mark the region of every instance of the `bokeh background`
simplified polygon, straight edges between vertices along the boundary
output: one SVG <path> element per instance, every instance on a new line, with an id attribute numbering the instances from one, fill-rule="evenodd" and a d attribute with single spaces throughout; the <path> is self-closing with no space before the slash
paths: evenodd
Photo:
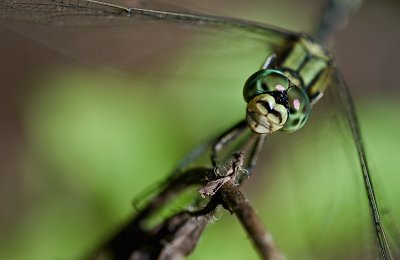
<path id="1" fill-rule="evenodd" d="M 132 199 L 147 187 L 152 186 L 168 174 L 180 158 L 194 146 L 222 131 L 243 117 L 244 105 L 241 95 L 242 84 L 264 58 L 250 59 L 258 55 L 255 51 L 239 49 L 242 43 L 259 48 L 258 39 L 247 40 L 214 30 L 197 32 L 185 28 L 173 35 L 164 28 L 155 31 L 156 25 L 143 23 L 139 31 L 144 37 L 139 53 L 117 51 L 127 33 L 134 33 L 129 26 L 114 35 L 116 27 L 93 28 L 93 35 L 102 41 L 95 41 L 83 36 L 70 43 L 68 38 L 44 30 L 37 38 L 27 37 L 0 26 L 1 70 L 0 125 L 0 259 L 74 259 L 82 257 L 133 215 Z M 357 173 L 348 178 L 338 173 L 343 165 L 358 166 L 348 133 L 340 133 L 346 126 L 328 127 L 325 122 L 340 115 L 332 113 L 330 118 L 314 123 L 297 137 L 278 135 L 268 148 L 265 156 L 272 158 L 262 160 L 256 175 L 246 183 L 244 190 L 260 213 L 282 251 L 291 258 L 306 258 L 305 251 L 313 251 L 322 256 L 322 250 L 334 250 L 340 257 L 344 254 L 336 250 L 344 245 L 330 245 L 330 240 L 315 244 L 324 229 L 334 234 L 344 223 L 335 221 L 343 216 L 342 222 L 355 222 L 353 228 L 370 232 L 368 225 L 351 212 L 356 202 L 348 202 L 353 195 L 365 204 L 365 196 Z M 396 1 L 366 1 L 351 18 L 345 29 L 337 35 L 332 51 L 353 93 L 380 203 L 395 222 L 400 218 L 397 185 L 400 181 L 397 156 L 398 146 L 397 136 L 400 130 L 397 75 L 400 39 L 400 4 Z M 322 3 L 318 1 L 253 1 L 249 4 L 242 1 L 204 1 L 194 3 L 178 2 L 173 4 L 190 10 L 254 20 L 297 31 L 312 32 L 318 20 Z M 246 236 L 234 217 L 223 213 L 219 220 L 209 226 L 191 259 L 210 257 L 225 259 L 257 258 Z M 69 44 L 82 51 L 77 56 L 65 49 Z M 321 111 L 332 111 L 329 100 L 321 106 Z M 107 53 L 97 54 L 94 44 L 99 44 Z M 47 45 L 40 42 L 40 37 L 51 39 Z M 320 159 L 313 156 L 319 151 L 326 151 Z M 273 174 L 263 176 L 266 166 Z M 321 222 L 312 222 L 310 212 Z M 327 190 L 328 185 L 344 188 Z M 395 230 L 395 223 L 390 223 L 387 228 Z M 283 178 L 279 172 L 290 172 Z M 324 222 L 330 216 L 336 220 Z M 339 180 L 334 186 L 332 179 Z"/>

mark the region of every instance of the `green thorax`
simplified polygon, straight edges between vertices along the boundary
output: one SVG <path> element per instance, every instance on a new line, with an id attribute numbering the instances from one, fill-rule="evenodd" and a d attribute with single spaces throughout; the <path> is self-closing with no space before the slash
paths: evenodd
<path id="1" fill-rule="evenodd" d="M 332 56 L 318 44 L 308 37 L 306 36 L 302 36 L 283 52 L 282 58 L 278 59 L 278 66 L 281 71 L 286 74 L 293 83 L 305 90 L 310 99 L 311 103 L 315 103 L 322 95 L 325 88 L 328 83 L 330 74 L 332 69 L 333 61 Z"/>

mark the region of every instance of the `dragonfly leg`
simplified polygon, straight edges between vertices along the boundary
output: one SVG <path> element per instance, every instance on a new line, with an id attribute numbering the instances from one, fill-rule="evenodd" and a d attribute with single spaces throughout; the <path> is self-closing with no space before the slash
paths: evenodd
<path id="1" fill-rule="evenodd" d="M 251 152 L 250 157 L 249 163 L 247 168 L 248 174 L 250 176 L 255 167 L 257 162 L 258 157 L 260 153 L 266 138 L 266 134 L 260 134 L 257 139 L 256 143 L 253 148 Z"/>
<path id="2" fill-rule="evenodd" d="M 218 205 L 221 204 L 221 200 L 219 196 L 213 196 L 207 204 L 207 205 L 200 209 L 195 211 L 189 211 L 188 213 L 192 216 L 203 216 L 208 214 L 215 210 Z"/>
<path id="3" fill-rule="evenodd" d="M 244 131 L 247 127 L 247 121 L 243 120 L 221 135 L 217 138 L 212 147 L 211 158 L 213 167 L 217 167 L 218 164 L 217 159 L 217 153 L 227 144 L 233 140 Z M 257 162 L 258 156 L 262 148 L 265 141 L 266 135 L 264 134 L 259 134 L 256 141 L 249 155 L 249 162 L 247 167 L 248 175 L 251 174 Z"/>
<path id="4" fill-rule="evenodd" d="M 233 140 L 244 131 L 247 129 L 247 122 L 244 120 L 242 120 L 227 131 L 218 137 L 212 146 L 211 155 L 211 159 L 213 167 L 215 167 L 218 165 L 217 160 L 217 153 L 227 144 Z"/>
<path id="5" fill-rule="evenodd" d="M 273 55 L 268 56 L 261 67 L 261 69 L 266 69 L 271 66 L 272 62 L 276 59 L 276 54 L 271 54 Z"/>

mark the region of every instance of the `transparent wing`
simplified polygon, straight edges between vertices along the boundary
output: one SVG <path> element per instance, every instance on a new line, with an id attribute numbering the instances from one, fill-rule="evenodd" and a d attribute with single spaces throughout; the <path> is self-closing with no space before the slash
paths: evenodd
<path id="1" fill-rule="evenodd" d="M 205 143 L 199 145 L 186 154 L 184 158 L 179 162 L 171 173 L 165 178 L 163 182 L 159 183 L 152 188 L 144 192 L 142 196 L 138 196 L 134 201 L 135 208 L 140 212 L 150 202 L 156 197 L 172 197 L 179 196 L 180 190 L 190 189 L 195 192 L 191 192 L 191 199 L 182 201 L 181 206 L 175 203 L 172 207 L 172 212 L 169 203 L 160 206 L 161 210 L 157 210 L 159 214 L 155 214 L 158 222 L 164 219 L 178 209 L 179 210 L 186 206 L 190 206 L 191 210 L 200 210 L 199 205 L 205 206 L 203 202 L 196 205 L 195 201 L 199 203 L 200 195 L 197 191 L 201 183 L 199 180 L 204 180 L 206 175 L 209 178 L 223 177 L 231 166 L 232 159 L 234 154 L 240 152 L 244 154 L 243 164 L 241 167 L 240 178 L 237 178 L 240 182 L 245 179 L 250 175 L 253 168 L 253 164 L 264 142 L 264 138 L 260 139 L 248 129 L 245 121 L 241 121 L 227 131 Z M 229 135 L 229 141 L 217 150 L 215 149 L 217 141 Z M 191 175 L 194 171 L 199 172 L 201 176 L 197 179 L 192 181 Z M 177 183 L 181 188 L 179 191 L 176 187 L 171 189 L 171 183 Z M 172 195 L 170 196 L 161 195 L 165 190 Z M 155 200 L 157 201 L 164 198 L 160 198 Z"/>
<path id="2" fill-rule="evenodd" d="M 257 180 L 258 190 L 263 190 L 264 195 L 254 194 L 263 209 L 261 213 L 281 249 L 289 258 L 314 259 L 388 259 L 389 249 L 386 248 L 386 240 L 377 235 L 364 182 L 367 169 L 365 165 L 360 169 L 360 160 L 365 160 L 364 153 L 355 148 L 354 133 L 354 118 L 349 117 L 353 125 L 348 123 L 348 116 L 352 108 L 347 97 L 348 93 L 343 94 L 344 88 L 341 81 L 333 80 L 331 86 L 329 86 L 321 99 L 313 108 L 310 120 L 301 131 L 291 134 L 280 134 L 270 137 L 264 148 L 259 167 L 254 176 Z M 392 252 L 398 245 L 394 243 Z"/>
<path id="3" fill-rule="evenodd" d="M 164 227 L 166 219 L 176 214 L 186 210 L 194 211 L 201 210 L 209 207 L 205 205 L 212 204 L 208 197 L 218 191 L 218 182 L 228 176 L 228 172 L 232 169 L 233 161 L 238 159 L 234 156 L 240 153 L 246 157 L 241 160 L 242 165 L 238 169 L 238 178 L 233 178 L 239 183 L 249 176 L 252 166 L 252 155 L 257 154 L 263 143 L 264 139 L 253 134 L 246 126 L 246 121 L 241 121 L 230 130 L 207 143 L 200 145 L 187 154 L 170 175 L 166 178 L 164 182 L 160 183 L 143 196 L 139 196 L 135 201 L 135 205 L 137 209 L 137 213 L 120 231 L 116 233 L 98 249 L 95 255 L 111 254 L 116 258 L 125 258 L 131 255 L 132 251 L 141 250 L 150 246 L 143 238 L 137 235 L 144 230 L 148 230 L 150 234 Z M 215 151 L 215 142 L 221 138 L 225 138 L 229 135 L 230 143 Z M 133 246 L 125 247 L 126 241 L 130 241 Z M 209 208 L 216 215 L 215 205 Z M 200 197 L 200 190 L 203 190 L 202 195 Z M 212 162 L 212 157 L 217 160 Z M 230 134 L 235 131 L 234 135 Z"/>
<path id="4" fill-rule="evenodd" d="M 153 5 L 162 9 L 145 9 L 147 2 L 135 1 L 122 2 L 114 1 L 106 2 L 86 0 L 74 1 L 50 1 L 35 0 L 33 1 L 1 1 L 1 23 L 9 28 L 41 42 L 69 56 L 91 65 L 112 67 L 131 71 L 135 70 L 146 71 L 150 68 L 157 69 L 159 65 L 168 62 L 171 68 L 180 69 L 170 65 L 175 60 L 179 59 L 192 60 L 200 57 L 176 56 L 185 48 L 195 45 L 199 45 L 207 38 L 213 37 L 219 39 L 219 46 L 215 46 L 214 52 L 209 51 L 203 54 L 205 58 L 215 54 L 223 55 L 225 49 L 220 46 L 238 46 L 242 38 L 253 39 L 253 45 L 257 42 L 266 50 L 283 48 L 298 35 L 284 30 L 247 21 L 224 18 L 197 14 L 185 13 L 179 8 L 160 3 Z M 257 46 L 248 46 L 249 49 Z"/>
<path id="5" fill-rule="evenodd" d="M 362 174 L 365 189 L 368 200 L 372 222 L 374 226 L 379 251 L 382 259 L 397 259 L 399 256 L 399 246 L 400 240 L 399 231 L 393 221 L 392 216 L 383 210 L 385 207 L 381 200 L 382 206 L 378 201 L 376 193 L 374 189 L 374 181 L 372 173 L 369 166 L 359 125 L 353 102 L 346 83 L 339 71 L 336 71 L 334 78 L 334 83 L 341 97 L 341 103 L 347 118 L 349 127 L 353 136 L 354 142 L 358 155 L 360 166 L 360 170 Z M 383 218 L 381 212 L 385 212 Z"/>

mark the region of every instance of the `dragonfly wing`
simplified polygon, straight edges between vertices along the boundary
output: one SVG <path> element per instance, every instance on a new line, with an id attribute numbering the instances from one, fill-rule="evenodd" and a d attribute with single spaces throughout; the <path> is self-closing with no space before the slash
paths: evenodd
<path id="1" fill-rule="evenodd" d="M 258 183 L 264 184 L 256 190 L 264 190 L 264 195 L 254 194 L 265 207 L 261 213 L 267 226 L 276 239 L 277 244 L 289 258 L 312 259 L 378 259 L 380 255 L 368 200 L 365 192 L 363 175 L 360 169 L 359 154 L 355 148 L 353 135 L 347 119 L 348 107 L 343 106 L 342 88 L 336 80 L 332 78 L 332 84 L 327 89 L 320 101 L 314 105 L 309 120 L 302 130 L 292 134 L 278 134 L 270 137 L 264 148 L 262 156 L 254 177 Z"/>
<path id="2" fill-rule="evenodd" d="M 104 66 L 132 71 L 144 68 L 148 71 L 149 67 L 156 69 L 158 65 L 167 63 L 171 64 L 172 60 L 190 60 L 196 58 L 189 55 L 177 56 L 184 49 L 194 45 L 204 44 L 204 40 L 211 38 L 219 39 L 219 44 L 215 46 L 214 52 L 203 53 L 204 57 L 209 57 L 215 53 L 223 54 L 225 49 L 220 46 L 242 46 L 238 49 L 259 48 L 253 44 L 262 45 L 267 52 L 276 51 L 295 39 L 298 35 L 277 28 L 246 21 L 210 16 L 199 14 L 185 13 L 161 4 L 160 7 L 168 10 L 144 9 L 140 1 L 129 2 L 125 5 L 119 5 L 115 2 L 108 2 L 85 0 L 73 1 L 41 0 L 27 1 L 15 1 L 1 0 L 0 5 L 1 24 L 57 50 L 68 56 L 96 66 Z M 241 39 L 254 39 L 252 44 L 245 47 Z M 247 57 L 246 53 L 242 53 L 242 57 Z"/>
<path id="3" fill-rule="evenodd" d="M 151 198 L 139 197 L 137 201 L 143 204 L 135 216 L 117 233 L 108 241 L 101 246 L 96 255 L 102 254 L 113 255 L 117 258 L 125 258 L 134 252 L 144 250 L 148 250 L 149 246 L 153 246 L 150 242 L 142 237 L 157 234 L 157 230 L 165 228 L 169 223 L 165 221 L 170 217 L 177 217 L 172 215 L 187 210 L 194 211 L 199 210 L 203 211 L 202 215 L 214 214 L 216 205 L 204 198 L 204 194 L 208 194 L 211 188 L 214 191 L 209 196 L 215 194 L 224 182 L 231 179 L 230 170 L 238 163 L 236 155 L 245 156 L 240 159 L 241 165 L 237 172 L 238 176 L 233 178 L 239 182 L 248 176 L 248 170 L 252 163 L 251 156 L 257 156 L 259 146 L 264 139 L 257 136 L 250 132 L 243 121 L 236 125 L 229 131 L 205 144 L 197 147 L 190 152 L 178 165 L 171 175 L 155 189 L 153 189 Z M 224 142 L 225 145 L 216 151 L 213 146 L 221 137 L 226 139 L 227 134 L 230 136 L 229 141 Z M 214 154 L 217 161 L 216 167 L 213 166 L 211 154 Z M 206 185 L 201 189 L 209 191 L 202 193 L 202 198 L 200 198 L 200 184 Z M 126 245 L 127 240 L 133 245 Z M 211 182 L 211 178 L 219 177 Z M 228 175 L 220 175 L 224 173 Z M 213 205 L 208 208 L 211 203 Z"/>
<path id="4" fill-rule="evenodd" d="M 181 196 L 181 191 L 187 189 L 191 189 L 191 199 L 183 201 L 183 205 L 174 204 L 173 207 L 167 203 L 161 205 L 163 209 L 156 211 L 165 211 L 157 216 L 159 222 L 160 221 L 175 211 L 189 206 L 191 210 L 195 210 L 197 206 L 194 202 L 199 201 L 200 194 L 197 190 L 201 182 L 199 181 L 192 182 L 188 180 L 188 185 L 185 185 L 186 175 L 192 174 L 196 172 L 204 175 L 199 177 L 203 182 L 206 178 L 223 178 L 229 171 L 234 154 L 240 152 L 244 154 L 243 164 L 240 168 L 239 175 L 237 179 L 241 181 L 250 175 L 252 166 L 252 158 L 257 157 L 259 152 L 258 148 L 262 145 L 257 137 L 247 128 L 246 123 L 243 121 L 234 126 L 231 130 L 226 132 L 222 135 L 200 145 L 191 150 L 181 161 L 172 172 L 169 176 L 168 176 L 160 183 L 140 196 L 136 197 L 134 203 L 137 210 L 141 211 L 143 207 L 147 207 L 149 202 L 153 202 L 154 198 L 166 191 L 172 194 L 168 196 L 161 195 L 163 197 L 170 197 Z M 222 137 L 230 134 L 231 132 L 235 133 L 223 147 L 217 150 L 214 149 L 216 141 Z M 171 188 L 171 185 L 180 185 L 182 189 Z M 204 202 L 198 205 L 204 206 Z M 239 128 L 239 131 L 235 131 Z"/>
<path id="5" fill-rule="evenodd" d="M 398 245 L 400 244 L 400 234 L 391 217 L 388 210 L 385 210 L 384 214 L 380 213 L 385 206 L 382 200 L 378 202 L 373 183 L 375 183 L 380 179 L 376 178 L 374 180 L 369 166 L 364 146 L 359 124 L 352 99 L 347 85 L 341 73 L 337 70 L 334 76 L 334 84 L 337 88 L 341 98 L 341 102 L 348 121 L 348 124 L 352 134 L 359 159 L 360 167 L 360 171 L 363 178 L 366 192 L 368 199 L 370 212 L 380 254 L 381 259 L 396 259 L 399 257 L 400 249 Z"/>

